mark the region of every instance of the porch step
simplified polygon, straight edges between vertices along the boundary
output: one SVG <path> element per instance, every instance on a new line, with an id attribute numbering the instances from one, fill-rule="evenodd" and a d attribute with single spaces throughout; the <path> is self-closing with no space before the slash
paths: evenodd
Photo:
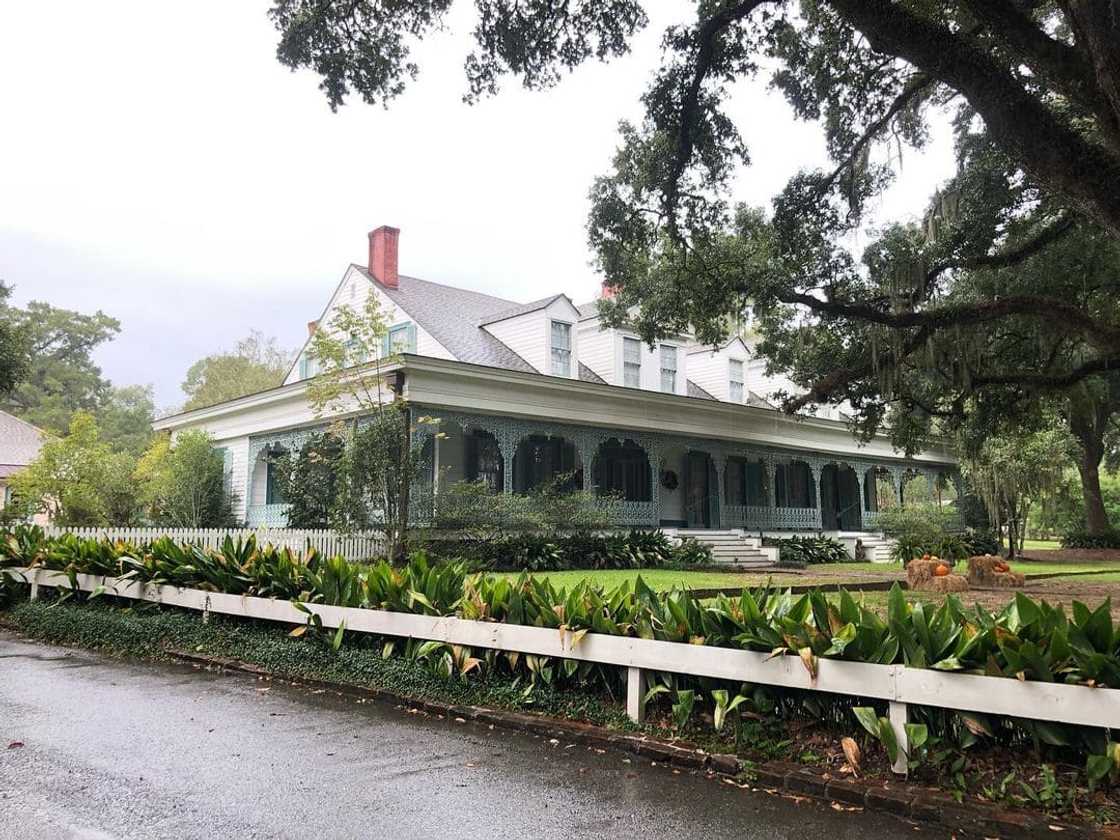
<path id="1" fill-rule="evenodd" d="M 859 537 L 865 550 L 867 560 L 871 562 L 886 563 L 893 561 L 891 554 L 898 542 L 881 534 L 866 534 Z"/>
<path id="2" fill-rule="evenodd" d="M 775 551 L 762 548 L 761 539 L 732 530 L 686 530 L 679 533 L 680 537 L 693 538 L 709 547 L 715 564 L 742 569 L 768 568 L 774 565 L 777 559 Z"/>

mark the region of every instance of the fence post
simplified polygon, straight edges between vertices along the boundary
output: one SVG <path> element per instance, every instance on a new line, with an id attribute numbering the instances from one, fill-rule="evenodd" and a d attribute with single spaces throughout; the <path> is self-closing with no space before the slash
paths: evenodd
<path id="1" fill-rule="evenodd" d="M 29 601 L 37 601 L 39 598 L 39 593 L 38 572 L 34 570 L 31 574 Z"/>
<path id="2" fill-rule="evenodd" d="M 644 720 L 644 703 L 643 692 L 644 686 L 643 669 L 629 665 L 627 669 L 627 713 L 631 720 L 640 725 Z"/>
<path id="3" fill-rule="evenodd" d="M 895 734 L 898 746 L 898 755 L 892 767 L 893 772 L 900 775 L 906 776 L 908 772 L 908 756 L 910 748 L 906 727 L 908 720 L 908 707 L 906 703 L 889 701 L 889 719 Z"/>

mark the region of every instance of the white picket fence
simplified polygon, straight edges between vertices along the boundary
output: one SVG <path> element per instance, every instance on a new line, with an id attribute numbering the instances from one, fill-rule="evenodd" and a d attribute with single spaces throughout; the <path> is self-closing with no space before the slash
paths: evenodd
<path id="1" fill-rule="evenodd" d="M 906 774 L 908 705 L 918 705 L 1120 730 L 1120 690 L 950 672 L 820 658 L 816 674 L 810 674 L 800 657 L 709 646 L 591 633 L 581 637 L 549 628 L 306 603 L 305 608 L 318 615 L 324 628 L 345 627 L 346 632 L 370 633 L 606 664 L 627 669 L 627 712 L 637 722 L 642 721 L 647 672 L 664 672 L 877 699 L 889 702 L 889 717 L 901 749 L 894 771 Z M 300 625 L 309 618 L 289 601 L 212 592 L 78 574 L 78 588 L 89 593 L 102 587 L 116 596 L 200 611 Z M 40 587 L 71 588 L 66 574 L 38 569 L 12 569 L 30 582 L 33 601 Z"/>
<path id="2" fill-rule="evenodd" d="M 333 530 L 264 528 L 252 529 L 225 529 L 74 527 L 49 526 L 43 529 L 48 536 L 57 536 L 68 533 L 81 537 L 106 538 L 141 544 L 150 542 L 161 537 L 167 537 L 176 542 L 196 544 L 208 548 L 218 548 L 227 536 L 244 539 L 253 534 L 260 545 L 269 544 L 301 552 L 313 547 L 326 556 L 342 555 L 349 561 L 364 560 L 379 557 L 385 553 L 386 543 L 383 533 L 376 531 L 345 533 Z"/>

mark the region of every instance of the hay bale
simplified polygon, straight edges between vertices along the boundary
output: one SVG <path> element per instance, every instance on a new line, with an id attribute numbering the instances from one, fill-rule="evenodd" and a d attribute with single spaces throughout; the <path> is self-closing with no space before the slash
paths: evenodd
<path id="1" fill-rule="evenodd" d="M 968 582 L 961 576 L 952 574 L 945 576 L 939 577 L 934 574 L 936 567 L 944 563 L 940 560 L 928 560 L 917 558 L 910 561 L 907 565 L 907 579 L 909 589 L 942 593 L 965 591 L 968 587 Z"/>
<path id="2" fill-rule="evenodd" d="M 1003 558 L 995 555 L 971 556 L 968 561 L 968 582 L 974 586 L 990 588 L 1022 588 L 1025 584 L 1025 578 L 1023 574 L 1010 571 L 1006 572 L 997 571 L 996 566 L 1004 562 Z"/>
<path id="3" fill-rule="evenodd" d="M 965 591 L 969 588 L 969 584 L 965 577 L 951 573 L 950 575 L 941 577 L 933 577 L 922 587 L 922 591 L 927 591 L 945 594 Z"/>

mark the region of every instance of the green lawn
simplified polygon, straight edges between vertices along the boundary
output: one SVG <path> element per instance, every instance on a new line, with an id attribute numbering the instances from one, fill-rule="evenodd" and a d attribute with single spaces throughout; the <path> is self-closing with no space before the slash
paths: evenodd
<path id="1" fill-rule="evenodd" d="M 765 581 L 769 574 L 724 572 L 711 572 L 653 569 L 637 570 L 584 570 L 538 573 L 534 577 L 547 578 L 556 586 L 571 587 L 585 578 L 602 587 L 614 587 L 628 580 L 632 582 L 639 574 L 650 587 L 656 590 L 668 590 L 676 586 L 688 587 L 695 589 L 754 586 Z M 774 575 L 784 580 L 792 580 L 792 575 Z M 500 573 L 504 576 L 514 578 L 517 573 Z"/>
<path id="2" fill-rule="evenodd" d="M 1026 539 L 1024 542 L 1024 550 L 1059 550 L 1061 546 L 1060 542 L 1055 540 L 1038 540 Z"/>
<path id="3" fill-rule="evenodd" d="M 659 569 L 627 570 L 582 570 L 536 573 L 537 577 L 550 579 L 555 586 L 571 587 L 585 578 L 605 588 L 614 587 L 627 580 L 632 582 L 640 574 L 651 588 L 662 592 L 676 586 L 701 589 L 755 587 L 772 580 L 777 585 L 807 585 L 847 583 L 852 586 L 868 581 L 903 577 L 902 567 L 892 563 L 851 562 L 807 567 L 804 571 L 772 570 L 749 572 L 719 572 Z M 1076 579 L 1090 581 L 1107 581 L 1111 572 L 1120 577 L 1120 564 L 1113 562 L 1056 563 L 1017 561 L 1012 564 L 1013 570 L 1029 574 L 1084 571 L 1103 573 Z M 500 573 L 513 579 L 518 573 Z"/>

